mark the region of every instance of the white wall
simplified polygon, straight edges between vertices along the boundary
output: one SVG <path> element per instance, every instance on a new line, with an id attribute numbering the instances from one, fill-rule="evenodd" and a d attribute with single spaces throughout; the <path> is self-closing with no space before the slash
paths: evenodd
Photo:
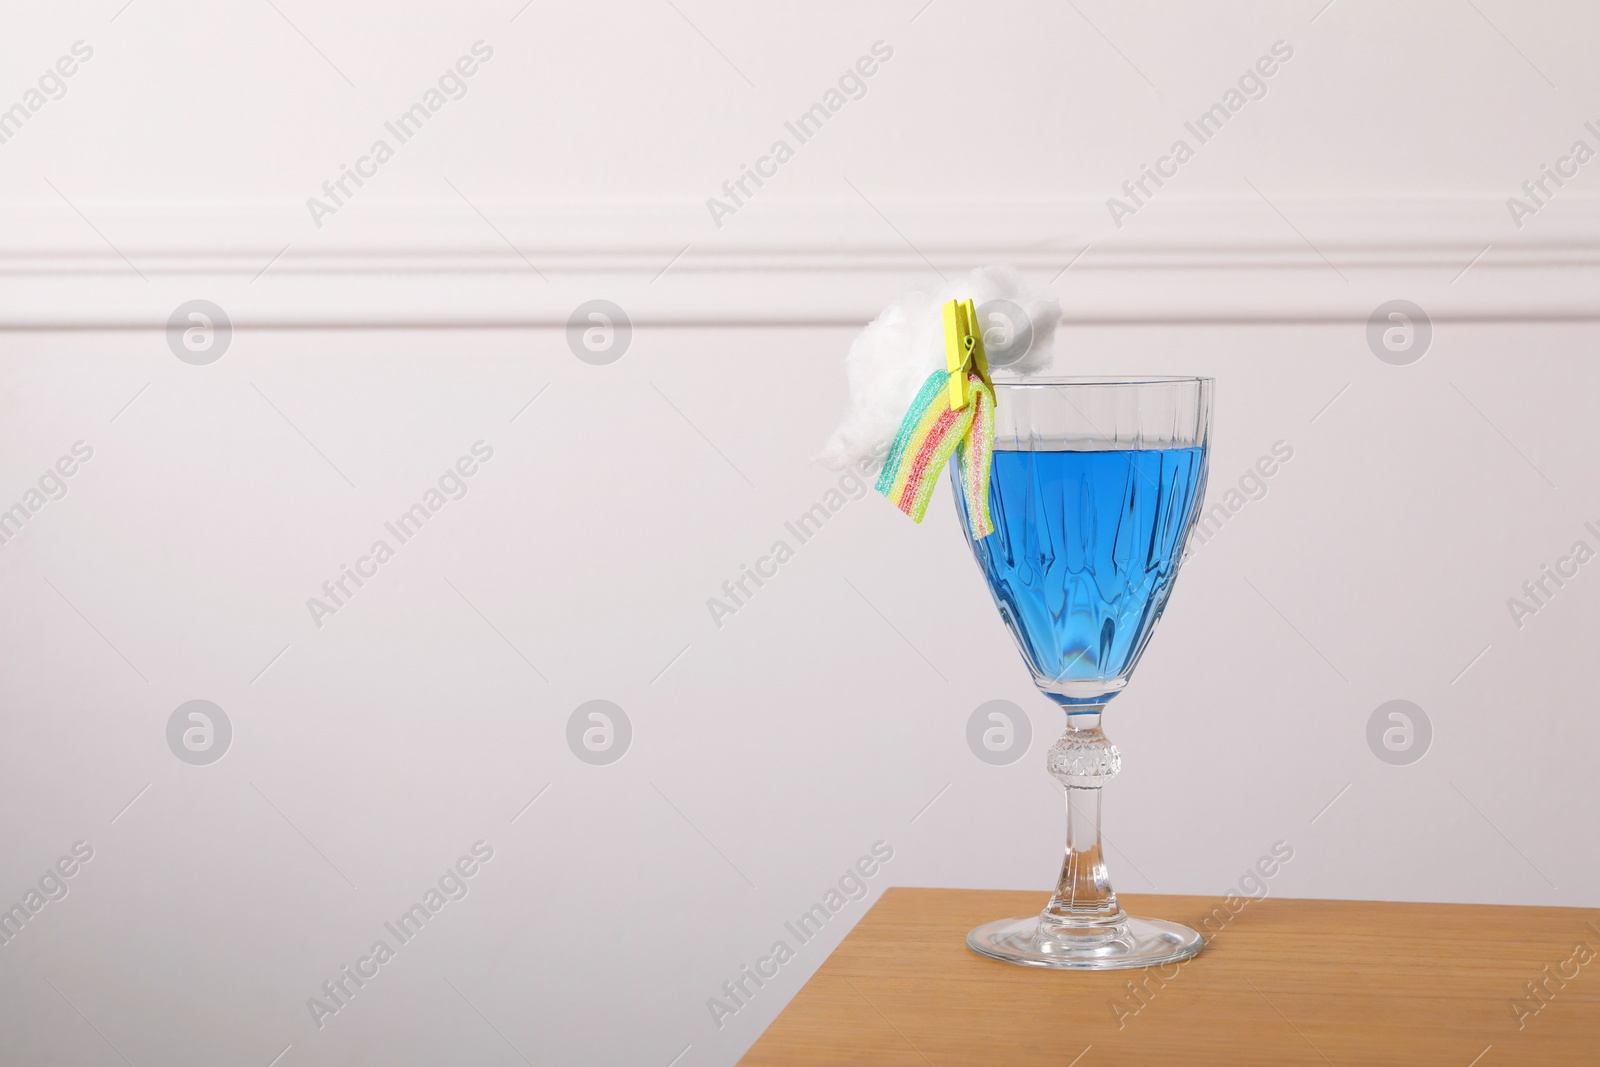
<path id="1" fill-rule="evenodd" d="M 1106 797 L 1113 873 L 1124 892 L 1223 893 L 1278 839 L 1295 847 L 1274 895 L 1597 905 L 1600 865 L 1581 843 L 1597 802 L 1588 654 L 1600 632 L 1589 565 L 1519 627 L 1506 602 L 1600 523 L 1593 410 L 1600 221 L 1591 166 L 1516 227 L 1505 199 L 1593 132 L 1595 14 L 1574 4 L 1135 5 L 814 5 L 784 13 L 719 3 L 572 5 L 390 5 L 385 14 L 284 1 L 231 6 L 112 0 L 91 10 L 10 13 L 0 40 L 0 108 L 80 39 L 95 53 L 0 151 L 0 509 L 81 439 L 94 454 L 0 551 L 2 906 L 82 839 L 95 855 L 0 953 L 0 1058 L 31 1063 L 521 1063 L 729 1064 L 736 1059 L 887 884 L 1047 888 L 1060 847 L 1059 803 L 1040 764 L 1059 717 L 1030 687 L 941 498 L 920 530 L 873 496 L 848 505 L 737 615 L 714 625 L 705 602 L 839 480 L 809 460 L 842 410 L 840 358 L 858 324 L 905 286 L 995 260 L 1016 262 L 1067 304 L 1064 367 L 1215 374 L 1219 381 L 1212 501 L 1280 439 L 1295 455 L 1189 562 L 1146 661 L 1107 721 L 1127 768 Z M 895 855 L 828 929 L 720 1030 L 705 1003 L 880 839 Z M 480 38 L 495 55 L 348 205 L 316 227 L 304 202 Z M 318 1030 L 307 1001 L 480 838 L 495 854 L 417 938 Z M 895 55 L 748 205 L 716 227 L 703 203 L 880 39 Z M 469 486 L 320 628 L 305 603 L 478 440 L 495 449 Z M 1148 205 L 1116 227 L 1104 203 L 1280 39 L 1295 55 Z M 560 329 L 576 305 L 599 296 L 627 308 L 635 333 L 619 363 L 581 363 Z M 1034 736 L 1026 759 L 990 767 L 966 748 L 968 715 L 992 698 L 1025 706 Z M 566 745 L 568 716 L 597 697 L 626 709 L 634 740 L 619 763 L 587 766 Z M 206 367 L 177 360 L 161 327 L 189 299 L 217 302 L 234 324 L 227 353 Z M 1425 308 L 1434 336 L 1419 363 L 1390 366 L 1367 347 L 1367 316 L 1397 297 Z M 1417 702 L 1433 724 L 1425 759 L 1390 767 L 1368 750 L 1368 717 L 1391 698 Z M 167 720 L 192 698 L 219 704 L 235 731 L 224 759 L 192 767 L 168 749 Z M 942 625 L 945 615 L 993 620 L 969 636 Z"/>

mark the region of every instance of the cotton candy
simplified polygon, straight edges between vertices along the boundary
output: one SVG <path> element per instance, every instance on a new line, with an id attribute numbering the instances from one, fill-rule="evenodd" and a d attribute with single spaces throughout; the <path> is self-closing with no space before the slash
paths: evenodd
<path id="1" fill-rule="evenodd" d="M 976 269 L 964 279 L 914 290 L 893 301 L 857 336 L 844 360 L 848 389 L 849 411 L 817 457 L 828 467 L 839 470 L 857 462 L 881 460 L 888 452 L 909 406 L 932 371 L 946 367 L 942 306 L 950 300 L 972 299 L 978 306 L 988 348 L 993 325 L 983 313 L 985 303 L 1003 299 L 1021 308 L 1032 328 L 1032 342 L 1025 355 L 1006 366 L 992 368 L 998 376 L 1033 375 L 1051 367 L 1056 327 L 1062 311 L 1055 297 L 1028 289 L 1015 269 L 1003 265 Z"/>

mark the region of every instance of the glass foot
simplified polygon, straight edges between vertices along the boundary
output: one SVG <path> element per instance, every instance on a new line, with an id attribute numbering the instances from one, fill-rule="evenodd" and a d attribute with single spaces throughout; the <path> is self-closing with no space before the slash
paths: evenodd
<path id="1" fill-rule="evenodd" d="M 1200 934 L 1187 926 L 1163 920 L 1128 917 L 1112 928 L 1090 937 L 1064 937 L 1042 926 L 1038 917 L 994 921 L 973 929 L 966 938 L 968 947 L 978 954 L 1016 965 L 1063 969 L 1109 970 L 1146 967 L 1181 961 L 1195 956 L 1204 944 Z"/>

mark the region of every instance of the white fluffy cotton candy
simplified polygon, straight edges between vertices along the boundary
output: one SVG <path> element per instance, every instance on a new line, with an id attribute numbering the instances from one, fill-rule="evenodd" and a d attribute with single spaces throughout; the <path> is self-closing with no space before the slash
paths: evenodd
<path id="1" fill-rule="evenodd" d="M 971 299 L 979 307 L 992 300 L 1007 300 L 1021 308 L 1032 325 L 1032 343 L 1024 356 L 1002 369 L 1006 375 L 1031 375 L 1049 367 L 1052 361 L 1055 331 L 1062 309 L 1054 297 L 1029 290 L 1015 270 L 1004 265 L 975 269 L 967 278 L 937 287 L 912 290 L 894 301 L 856 337 L 844 361 L 849 390 L 849 412 L 817 458 L 834 470 L 862 461 L 879 459 L 886 454 L 913 399 L 931 372 L 945 369 L 946 358 L 942 307 L 951 299 Z M 980 323 L 987 332 L 989 323 Z"/>

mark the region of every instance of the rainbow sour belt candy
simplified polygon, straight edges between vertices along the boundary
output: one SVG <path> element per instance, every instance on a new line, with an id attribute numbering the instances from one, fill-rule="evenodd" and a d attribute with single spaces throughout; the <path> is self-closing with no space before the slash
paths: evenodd
<path id="1" fill-rule="evenodd" d="M 994 531 L 988 509 L 988 491 L 993 447 L 995 398 L 972 300 L 948 302 L 944 307 L 947 370 L 933 372 L 924 383 L 904 417 L 875 488 L 917 523 L 922 521 L 935 484 L 951 455 L 956 456 L 973 536 L 981 538 Z"/>

